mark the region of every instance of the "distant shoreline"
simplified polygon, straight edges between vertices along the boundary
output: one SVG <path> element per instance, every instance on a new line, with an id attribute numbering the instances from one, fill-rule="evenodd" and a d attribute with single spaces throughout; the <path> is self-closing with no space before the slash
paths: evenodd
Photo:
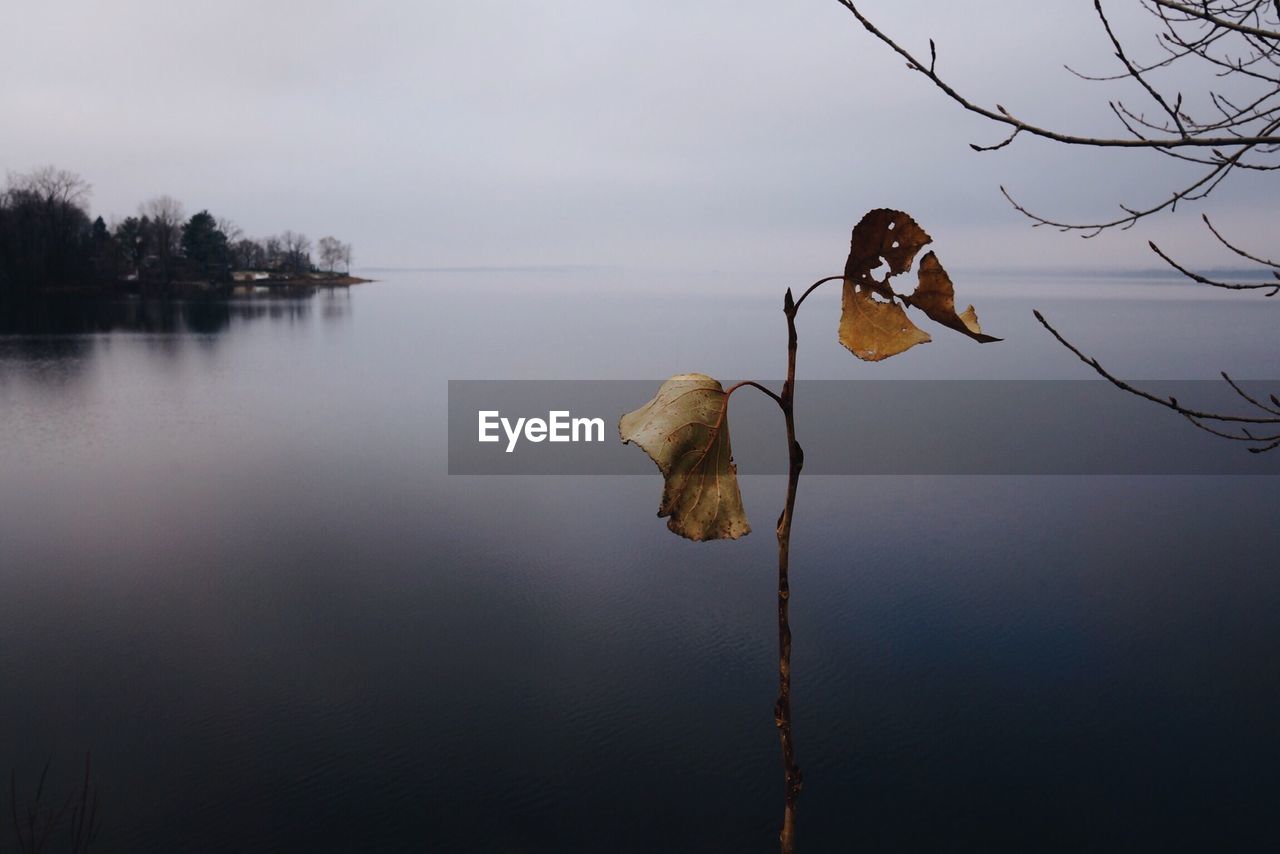
<path id="1" fill-rule="evenodd" d="M 239 281 L 230 284 L 231 295 L 240 295 L 246 292 L 258 293 L 289 289 L 343 287 L 374 282 L 377 280 L 358 277 L 348 274 L 333 276 L 308 276 L 274 279 Z"/>
<path id="2" fill-rule="evenodd" d="M 176 281 L 165 284 L 145 283 L 139 285 L 138 281 L 123 280 L 118 282 L 46 287 L 7 297 L 0 292 L 0 306 L 51 300 L 83 300 L 87 301 L 121 299 L 204 299 L 208 300 L 281 297 L 286 298 L 306 296 L 317 290 L 336 289 L 374 282 L 378 280 L 349 275 L 313 275 L 308 276 L 225 282 L 193 281 Z"/>

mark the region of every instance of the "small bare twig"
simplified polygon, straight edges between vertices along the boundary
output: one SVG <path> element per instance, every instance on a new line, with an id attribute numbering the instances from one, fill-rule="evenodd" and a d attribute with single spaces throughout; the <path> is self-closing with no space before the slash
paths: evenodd
<path id="1" fill-rule="evenodd" d="M 1212 224 L 1207 215 L 1202 215 L 1202 218 L 1208 228 L 1219 241 L 1230 250 L 1237 255 L 1265 266 L 1268 266 L 1276 270 L 1280 270 L 1280 263 L 1253 255 L 1238 248 L 1226 240 Z"/>
<path id="2" fill-rule="evenodd" d="M 1280 290 L 1280 282 L 1233 283 L 1219 281 L 1194 272 L 1184 267 L 1173 260 L 1153 242 L 1149 242 L 1150 248 L 1168 264 L 1180 273 L 1196 282 L 1219 288 L 1233 290 L 1268 290 L 1265 296 L 1270 297 L 1275 296 Z"/>

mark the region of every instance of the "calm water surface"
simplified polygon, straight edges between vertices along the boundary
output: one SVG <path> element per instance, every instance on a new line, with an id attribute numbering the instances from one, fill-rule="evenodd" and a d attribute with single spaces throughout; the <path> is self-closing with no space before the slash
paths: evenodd
<path id="1" fill-rule="evenodd" d="M 447 379 L 646 379 L 694 369 L 720 376 L 778 377 L 785 345 L 779 301 L 762 282 L 601 271 L 532 273 L 383 273 L 384 282 L 306 301 L 158 307 L 129 304 L 0 323 L 0 764 L 32 787 L 50 756 L 57 789 L 70 787 L 80 755 L 92 748 L 104 818 L 98 851 L 774 851 L 782 786 L 772 707 L 776 686 L 773 541 L 766 533 L 786 486 L 780 477 L 746 478 L 743 492 L 758 533 L 737 543 L 688 544 L 655 520 L 659 477 L 451 478 L 446 475 L 444 397 Z M 807 851 L 1259 851 L 1280 842 L 1280 479 L 1265 477 L 830 477 L 803 481 L 792 547 L 796 741 L 806 780 L 800 828 Z M 971 288 L 986 327 L 1009 339 L 986 348 L 948 336 L 878 367 L 857 363 L 834 343 L 837 294 L 819 294 L 801 319 L 801 372 L 809 378 L 1084 378 L 1083 370 L 1032 321 L 1032 305 L 1128 377 L 1280 377 L 1280 303 L 1154 284 L 1036 280 Z"/>

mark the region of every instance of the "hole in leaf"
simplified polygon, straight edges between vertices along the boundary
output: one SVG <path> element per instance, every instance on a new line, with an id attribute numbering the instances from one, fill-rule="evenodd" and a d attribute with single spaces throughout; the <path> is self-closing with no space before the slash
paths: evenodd
<path id="1" fill-rule="evenodd" d="M 866 293 L 872 302 L 884 304 L 889 304 L 893 302 L 877 291 L 874 287 L 865 284 L 859 286 L 858 290 L 862 293 Z"/>

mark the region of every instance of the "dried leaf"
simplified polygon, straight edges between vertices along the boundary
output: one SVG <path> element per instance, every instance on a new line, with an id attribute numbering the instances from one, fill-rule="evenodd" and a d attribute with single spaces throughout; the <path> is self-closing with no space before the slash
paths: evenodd
<path id="1" fill-rule="evenodd" d="M 931 242 L 930 236 L 906 213 L 889 209 L 872 209 L 854 227 L 851 237 L 851 246 L 844 273 L 846 279 L 870 287 L 886 297 L 890 295 L 886 283 L 890 277 L 907 271 L 921 248 Z M 877 279 L 870 273 L 881 266 L 881 258 L 889 267 L 882 281 Z"/>
<path id="2" fill-rule="evenodd" d="M 1002 340 L 983 333 L 973 306 L 969 306 L 963 313 L 956 314 L 953 283 L 931 250 L 921 260 L 918 270 L 919 285 L 910 297 L 903 297 L 904 302 L 921 310 L 934 321 L 967 335 L 982 343 L 987 343 Z"/>
<path id="3" fill-rule="evenodd" d="M 868 361 L 879 361 L 902 352 L 918 344 L 932 341 L 928 334 L 914 325 L 900 305 L 878 299 L 870 287 L 856 285 L 847 278 L 844 282 L 842 314 L 839 330 L 839 341 L 859 358 Z"/>
<path id="4" fill-rule="evenodd" d="M 895 294 L 889 284 L 889 279 L 908 270 L 920 249 L 932 241 L 930 237 L 907 213 L 889 209 L 874 209 L 866 214 L 853 229 L 850 253 L 845 266 L 843 305 L 839 332 L 840 342 L 862 360 L 879 361 L 931 340 L 929 335 L 914 325 L 897 301 L 923 311 L 934 320 L 984 343 L 1001 340 L 982 333 L 972 305 L 960 316 L 955 313 L 953 284 L 931 251 L 921 261 L 918 286 L 911 297 Z M 873 271 L 887 264 L 883 279 L 875 278 Z"/>
<path id="5" fill-rule="evenodd" d="M 657 516 L 668 517 L 668 529 L 691 540 L 734 539 L 751 532 L 742 503 L 732 456 L 726 413 L 728 398 L 719 381 L 702 374 L 681 374 L 664 382 L 653 399 L 637 410 L 622 416 L 618 427 L 622 442 L 637 444 L 658 464 L 666 484 Z"/>

